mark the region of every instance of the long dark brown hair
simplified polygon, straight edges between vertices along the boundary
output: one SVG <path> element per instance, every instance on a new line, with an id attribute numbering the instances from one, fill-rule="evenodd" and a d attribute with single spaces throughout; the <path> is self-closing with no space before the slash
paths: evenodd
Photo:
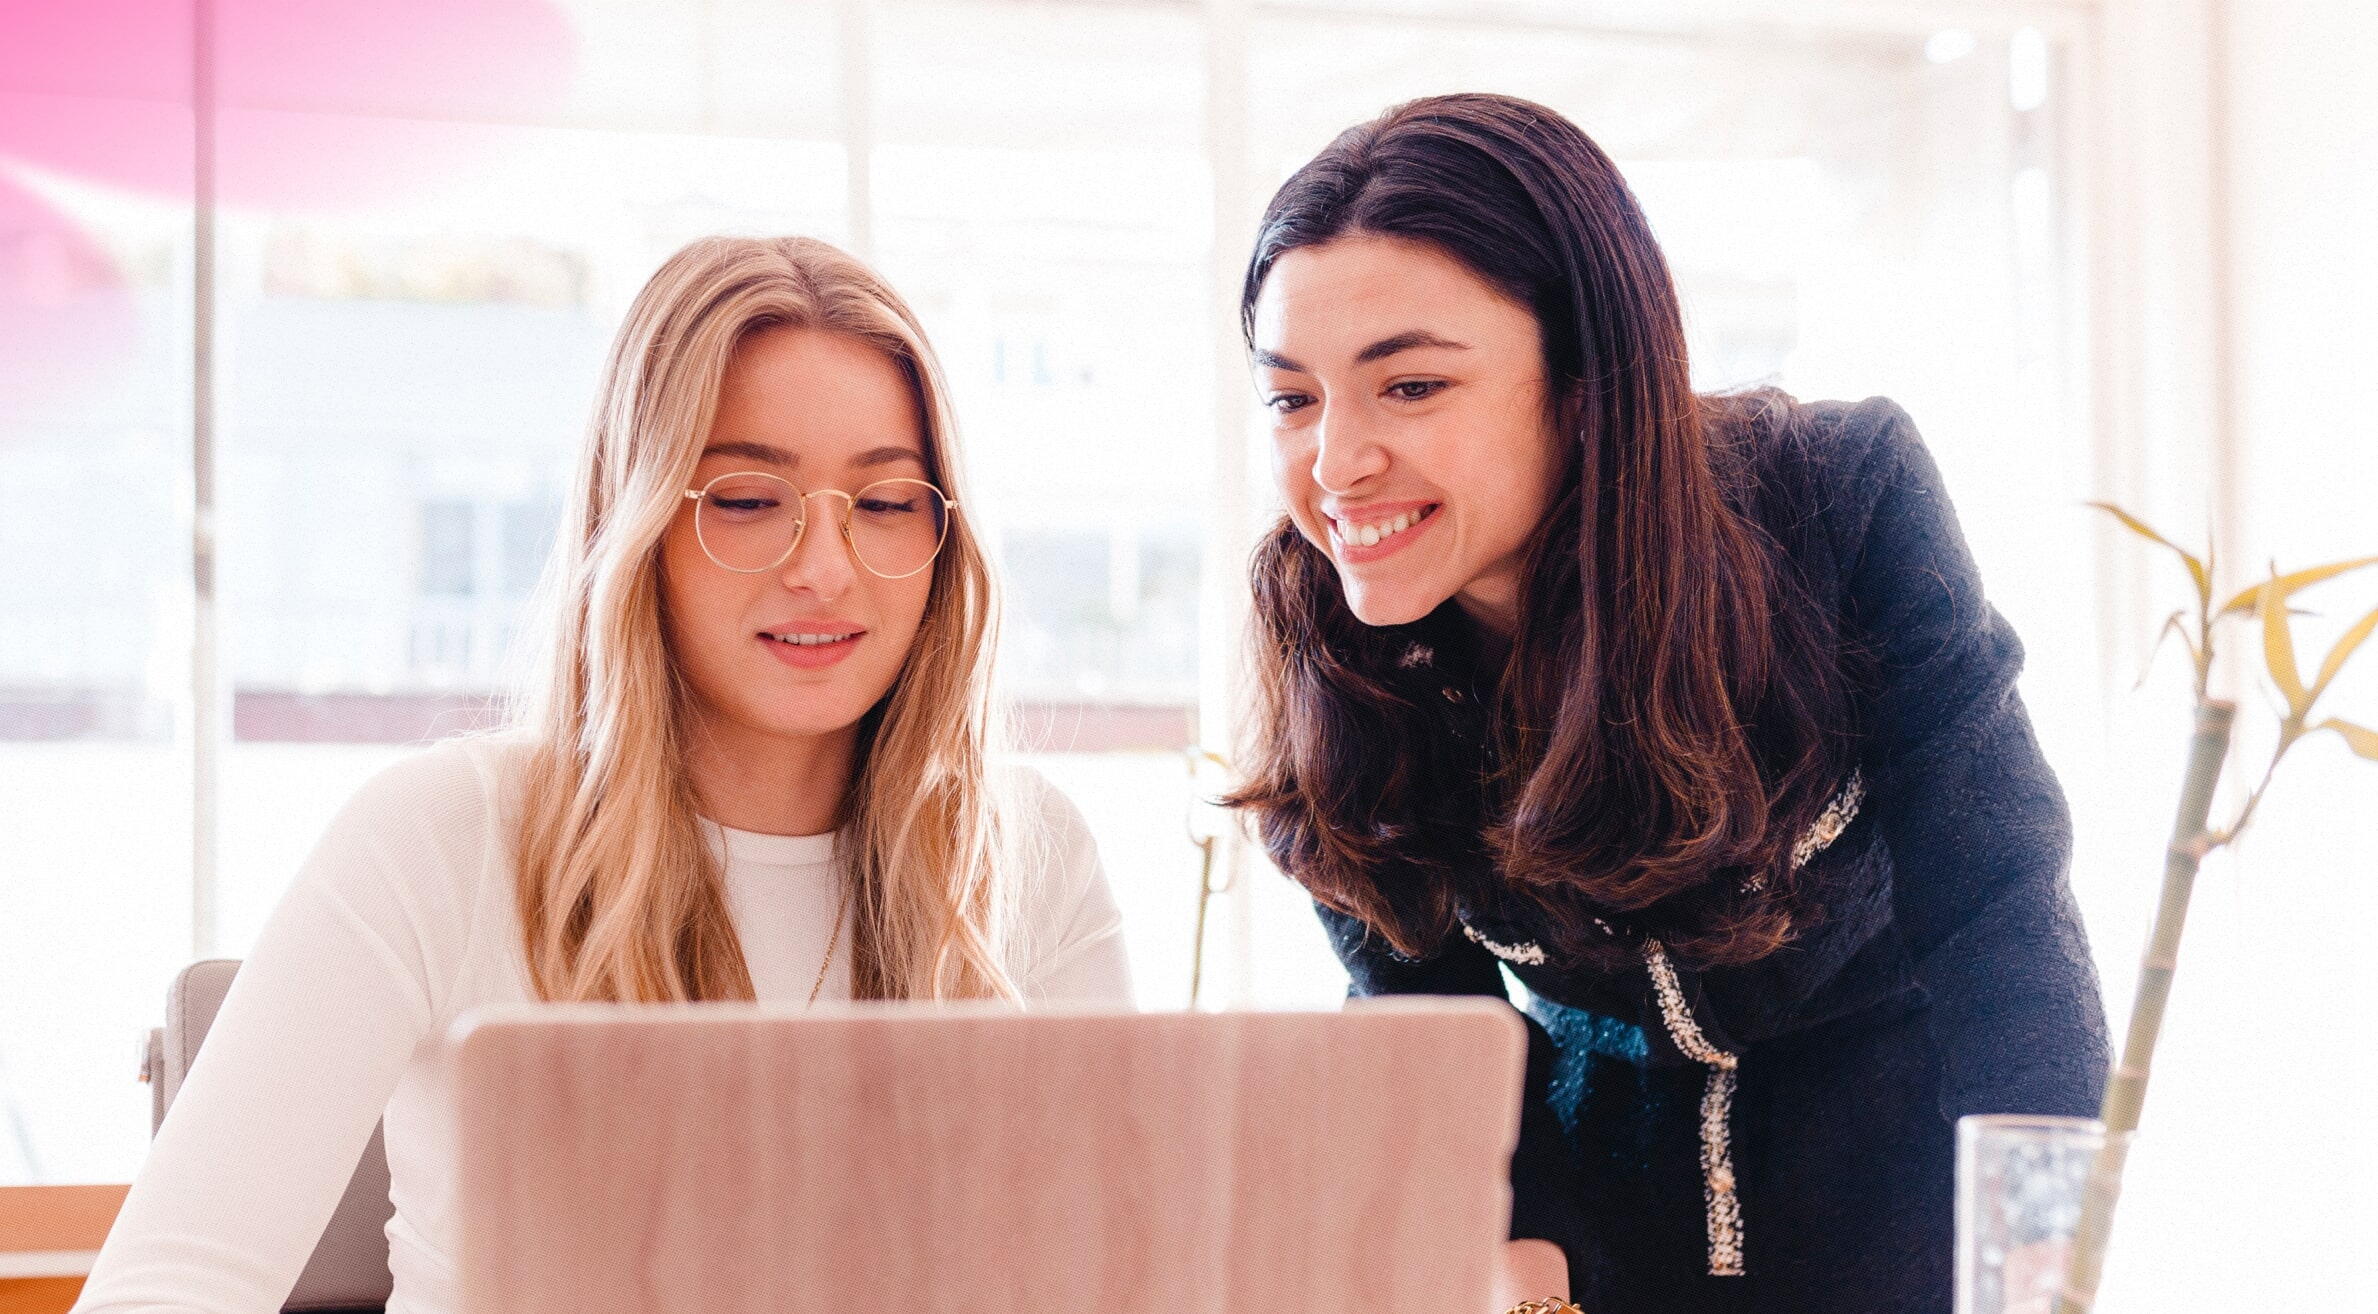
<path id="1" fill-rule="evenodd" d="M 1588 961 L 1634 950 L 1589 928 L 1597 918 L 1662 940 L 1680 957 L 1702 964 L 1750 962 L 1773 951 L 1818 910 L 1789 856 L 1852 766 L 1854 662 L 1786 543 L 1808 527 L 1794 405 L 1779 394 L 1697 396 L 1690 386 L 1680 311 L 1670 272 L 1636 201 L 1607 156 L 1560 114 L 1512 97 L 1461 94 L 1414 101 L 1347 131 L 1282 185 L 1267 209 L 1243 286 L 1242 326 L 1252 347 L 1253 305 L 1280 255 L 1354 234 L 1426 241 L 1536 315 L 1567 468 L 1532 545 L 1508 659 L 1484 675 L 1490 713 L 1480 748 L 1464 752 L 1443 692 L 1412 679 L 1413 647 L 1456 653 L 1466 624 L 1451 602 L 1414 625 L 1369 627 L 1352 616 L 1332 562 L 1283 518 L 1253 559 L 1256 710 L 1243 787 L 1227 801 L 1251 813 L 1274 861 L 1324 904 L 1361 918 L 1406 956 L 1434 952 L 1483 881 L 1542 906 L 1554 950 Z"/>

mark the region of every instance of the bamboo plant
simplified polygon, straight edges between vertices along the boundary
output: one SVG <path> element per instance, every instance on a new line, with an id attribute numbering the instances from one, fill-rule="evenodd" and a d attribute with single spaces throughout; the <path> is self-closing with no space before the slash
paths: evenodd
<path id="1" fill-rule="evenodd" d="M 2264 799 L 2280 761 L 2297 743 L 2316 734 L 2333 731 L 2361 758 L 2378 761 L 2378 731 L 2334 716 L 2314 720 L 2315 708 L 2353 655 L 2378 627 L 2378 607 L 2363 615 L 2336 640 L 2308 681 L 2299 666 L 2291 624 L 2296 612 L 2289 600 L 2301 590 L 2378 562 L 2374 555 L 2281 574 L 2274 567 L 2264 580 L 2215 605 L 2214 553 L 2191 554 L 2129 512 L 2107 503 L 2090 503 L 2116 518 L 2129 531 L 2172 553 L 2189 574 L 2195 606 L 2172 612 L 2156 635 L 2156 649 L 2176 633 L 2193 663 L 2194 729 L 2165 867 L 2161 896 L 2141 969 L 2122 1051 L 2109 1081 L 2101 1115 L 2107 1137 L 2087 1185 L 2055 1314 L 2088 1314 L 2095 1302 L 2131 1132 L 2137 1128 L 2176 967 L 2181 937 L 2195 879 L 2205 856 L 2236 841 Z M 2275 745 L 2259 779 L 2226 826 L 2209 825 L 2215 791 L 2230 750 L 2237 706 L 2211 693 L 2218 632 L 2226 622 L 2251 623 L 2258 632 L 2263 664 L 2280 706 Z"/>

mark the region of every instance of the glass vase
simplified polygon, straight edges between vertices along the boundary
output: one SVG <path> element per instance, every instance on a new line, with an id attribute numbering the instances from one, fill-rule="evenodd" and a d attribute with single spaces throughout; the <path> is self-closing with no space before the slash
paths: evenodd
<path id="1" fill-rule="evenodd" d="M 2095 1119 L 2039 1115 L 1972 1115 L 1959 1119 L 1956 1185 L 1956 1314 L 2050 1314 L 2064 1273 L 2086 1186 L 2107 1137 Z M 2123 1133 L 2116 1148 L 2126 1153 L 2131 1133 Z"/>

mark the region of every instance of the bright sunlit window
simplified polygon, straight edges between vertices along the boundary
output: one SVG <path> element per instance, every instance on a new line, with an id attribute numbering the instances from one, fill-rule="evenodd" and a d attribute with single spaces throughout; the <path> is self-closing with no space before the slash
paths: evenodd
<path id="1" fill-rule="evenodd" d="M 1683 283 L 1704 386 L 1777 382 L 1804 395 L 1892 394 L 1920 419 L 1967 506 L 2032 511 L 2048 483 L 2022 474 L 2085 464 L 2064 410 L 2052 99 L 2011 103 L 2022 46 L 1839 27 L 1803 29 L 1790 41 L 1716 24 L 1653 38 L 1573 20 L 1444 22 L 1291 6 L 1258 8 L 1246 33 L 1244 139 L 1216 156 L 1204 16 L 1192 5 L 903 0 L 861 7 L 569 7 L 578 42 L 568 94 L 521 122 L 231 104 L 221 122 L 228 197 L 265 142 L 295 137 L 366 152 L 399 135 L 438 178 L 310 201 L 224 202 L 216 221 L 216 688 L 189 690 L 188 433 L 189 209 L 61 176 L 36 180 L 127 270 L 140 302 L 140 391 L 89 391 L 0 447 L 12 519 L 57 547 L 6 565 L 5 760 L 29 824 L 1 839 L 41 900 L 1 930 L 28 986 L 0 1007 L 0 1058 L 20 1180 L 122 1179 L 138 1162 L 144 1125 L 125 1057 L 189 953 L 241 954 L 331 812 L 366 777 L 426 739 L 487 723 L 502 692 L 612 325 L 647 273 L 682 240 L 707 232 L 803 232 L 861 247 L 920 311 L 951 376 L 972 478 L 1009 587 L 1002 664 L 1020 749 L 1083 803 L 1126 907 L 1145 1006 L 1186 1004 L 1199 871 L 1191 758 L 1200 688 L 1201 570 L 1216 520 L 1217 435 L 1253 406 L 1211 386 L 1236 308 L 1218 303 L 1216 263 L 1236 270 L 1247 224 L 1216 239 L 1212 178 L 1235 168 L 1254 202 L 1340 129 L 1412 95 L 1481 86 L 1537 98 L 1574 117 L 1628 168 Z M 1344 986 L 1301 895 L 1240 853 L 1243 880 L 1209 918 L 1207 1002 L 1327 1004 Z M 2034 516 L 1970 515 L 1993 578 L 2018 578 L 2082 533 L 1997 532 Z M 208 782 L 190 777 L 191 698 L 213 697 L 225 740 Z M 2013 591 L 2002 600 L 2030 635 L 2064 624 L 2066 597 Z M 189 825 L 203 806 L 213 870 L 197 870 Z M 121 824 L 121 799 L 182 800 Z M 2086 705 L 2089 671 L 2074 688 L 2050 687 L 2058 706 Z M 1243 500 L 1271 504 L 1255 470 Z"/>
<path id="2" fill-rule="evenodd" d="M 2149 614 L 2142 574 L 2105 556 L 2081 501 L 2105 490 L 2109 420 L 2093 348 L 2092 176 L 2083 153 L 2085 3 L 1802 5 L 1693 0 L 1662 7 L 1396 0 L 869 0 L 783 5 L 552 0 L 573 41 L 549 91 L 503 103 L 225 103 L 212 301 L 194 304 L 194 208 L 104 177 L 0 159 L 0 177 L 73 221 L 89 251 L 39 247 L 0 227 L 0 253 L 64 298 L 130 307 L 126 364 L 0 421 L 0 1184 L 129 1181 L 149 1135 L 135 1052 L 183 964 L 243 953 L 334 810 L 372 773 L 436 738 L 498 717 L 610 335 L 632 295 L 669 251 L 703 233 L 811 233 L 870 260 L 919 312 L 951 378 L 974 515 L 1004 571 L 1001 673 L 1018 755 L 1046 772 L 1087 814 L 1124 913 L 1142 1007 L 1230 1006 L 1329 1007 L 1346 985 L 1303 894 L 1227 833 L 1204 864 L 1229 690 L 1246 544 L 1274 505 L 1252 388 L 1236 387 L 1236 276 L 1270 190 L 1342 129 L 1417 95 L 1482 89 L 1535 98 L 1575 120 L 1622 165 L 1683 288 L 1697 384 L 1902 403 L 1938 457 L 1991 593 L 2032 653 L 2022 692 L 2079 821 L 2075 875 L 2117 1027 L 2144 931 L 2179 740 L 2129 709 L 2133 651 L 2107 642 L 2104 616 Z M 2176 1261 L 2227 1224 L 2209 1207 L 2242 1165 L 2143 1156 L 2132 1284 L 2191 1309 Z M 388 153 L 408 167 L 318 190 L 257 185 L 293 140 L 336 158 Z M 66 117 L 105 111 L 187 144 L 189 107 L 0 87 Z M 2237 1081 L 2168 1091 L 2171 1119 L 2206 1136 Z M 213 428 L 194 429 L 191 360 L 202 326 L 213 352 Z M 2217 1064 L 2220 1041 L 2180 1033 L 2174 1062 Z M 2211 939 L 2204 952 L 2251 972 L 2246 940 Z M 2319 1151 L 2288 1148 L 2284 1173 L 2314 1178 Z"/>

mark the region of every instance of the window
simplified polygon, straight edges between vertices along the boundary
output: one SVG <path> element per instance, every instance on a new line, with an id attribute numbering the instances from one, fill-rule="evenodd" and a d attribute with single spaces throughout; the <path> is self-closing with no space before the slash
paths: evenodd
<path id="1" fill-rule="evenodd" d="M 24 805 L 0 840 L 0 1180 L 124 1180 L 138 1163 L 147 1123 L 129 1055 L 192 949 L 241 954 L 330 815 L 365 777 L 433 736 L 487 723 L 506 684 L 613 325 L 646 275 L 683 240 L 709 232 L 807 232 L 860 249 L 918 309 L 950 375 L 978 519 L 1008 584 L 1002 665 L 1023 755 L 1081 802 L 1124 907 L 1145 1005 L 1186 1002 L 1199 871 L 1189 749 L 1234 617 L 1214 607 L 1240 587 L 1234 509 L 1271 503 L 1268 478 L 1222 437 L 1256 418 L 1251 392 L 1216 388 L 1235 367 L 1233 284 L 1258 207 L 1287 172 L 1345 127 L 1415 94 L 1481 86 L 1535 97 L 1574 117 L 1622 161 L 1677 268 L 1703 383 L 1899 397 L 1940 452 L 2001 601 L 2033 643 L 2086 650 L 2082 521 L 2043 514 L 2087 479 L 2071 393 L 2060 36 L 2016 39 L 2022 6 L 1946 45 L 1928 25 L 1686 3 L 1654 30 L 1623 28 L 1567 5 L 1258 5 L 1217 43 L 1199 4 L 888 0 L 846 5 L 566 3 L 573 69 L 551 101 L 522 107 L 227 102 L 220 127 L 229 181 L 292 135 L 358 154 L 400 142 L 422 172 L 325 205 L 228 186 L 216 221 L 213 683 L 193 680 L 190 207 L 52 171 L 39 194 L 91 237 L 118 281 L 67 245 L 0 233 L 0 289 L 131 299 L 138 339 L 116 385 L 81 383 L 44 411 L 0 418 L 0 789 Z M 1239 885 L 1213 909 L 1207 1001 L 1327 1004 L 1343 983 L 1301 894 L 1242 853 Z M 2094 662 L 2033 672 L 2035 706 L 2094 700 Z M 188 110 L 172 109 L 157 134 L 188 142 Z M 1218 219 L 1216 179 L 1247 205 Z"/>
<path id="2" fill-rule="evenodd" d="M 426 598 L 467 598 L 475 591 L 473 537 L 478 508 L 460 500 L 433 500 L 420 504 L 421 545 L 419 593 Z"/>
<path id="3" fill-rule="evenodd" d="M 113 191 L 61 169 L 35 170 L 0 162 L 0 352 L 9 361 L 0 399 L 0 962 L 0 1182 L 122 1180 L 138 1157 L 145 1092 L 131 1079 L 137 1021 L 157 1016 L 166 982 L 190 951 L 192 788 L 176 738 L 189 723 L 190 531 L 183 507 L 189 478 L 187 293 L 191 275 L 190 205 Z M 189 109 L 120 97 L 97 104 L 44 87 L 0 86 L 12 122 L 100 111 L 152 142 L 188 143 Z M 188 171 L 189 157 L 165 146 L 156 165 Z"/>

